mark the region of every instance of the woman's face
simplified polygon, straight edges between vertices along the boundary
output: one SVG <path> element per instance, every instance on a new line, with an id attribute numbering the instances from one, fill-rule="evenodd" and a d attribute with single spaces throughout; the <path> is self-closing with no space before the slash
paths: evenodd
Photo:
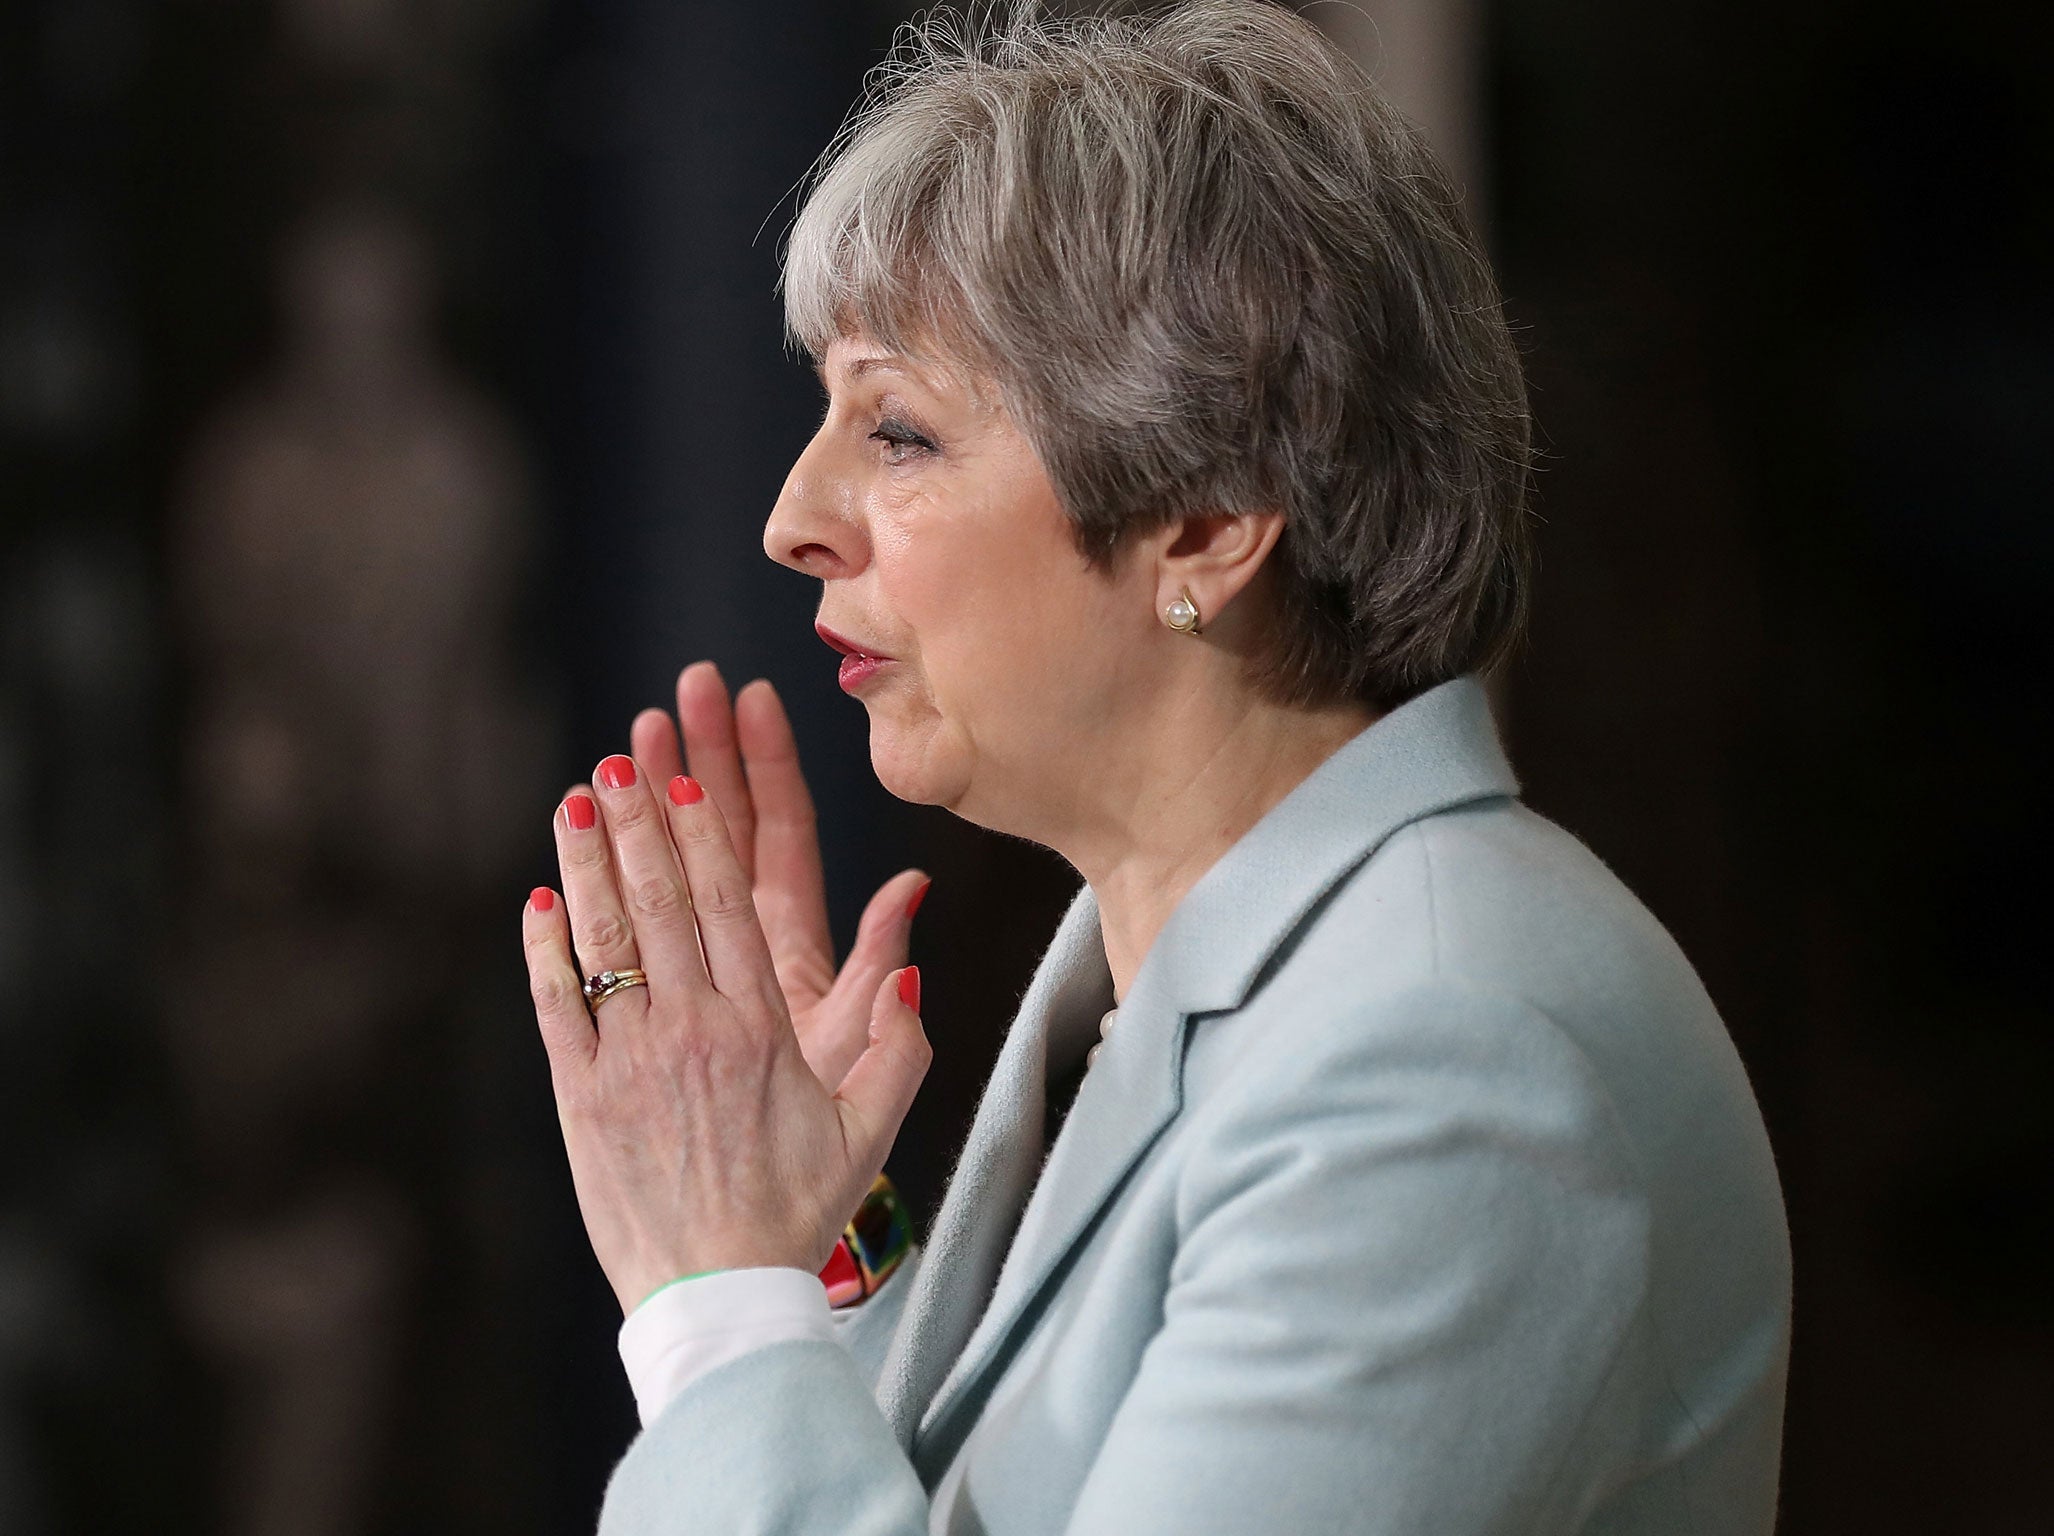
<path id="1" fill-rule="evenodd" d="M 945 805 L 983 824 L 1031 836 L 1092 768 L 1094 744 L 1122 718 L 1121 699 L 1138 681 L 1120 661 L 1153 614 L 1147 562 L 1126 561 L 1109 577 L 1088 568 L 1040 460 L 1002 407 L 947 372 L 889 354 L 858 336 L 831 345 L 820 369 L 829 400 L 824 420 L 791 470 L 766 527 L 764 546 L 773 559 L 824 581 L 819 625 L 883 663 L 843 662 L 843 680 L 870 712 L 872 764 L 887 789 L 907 800 Z"/>

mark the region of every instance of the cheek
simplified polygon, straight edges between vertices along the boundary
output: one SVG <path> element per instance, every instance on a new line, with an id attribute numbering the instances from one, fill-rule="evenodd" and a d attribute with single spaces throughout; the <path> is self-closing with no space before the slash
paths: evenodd
<path id="1" fill-rule="evenodd" d="M 885 599 L 908 630 L 922 670 L 936 690 L 954 695 L 1006 684 L 1015 669 L 1004 664 L 1008 658 L 1036 648 L 1050 626 L 1051 575 L 1043 552 L 1030 541 L 997 535 L 1012 519 L 1007 509 L 977 505 L 965 510 L 931 502 L 903 522 L 882 530 L 875 544 Z"/>
<path id="2" fill-rule="evenodd" d="M 917 592 L 909 593 L 908 616 L 914 620 L 920 675 L 932 709 L 953 725 L 982 734 L 991 719 L 1002 719 L 1016 707 L 1015 696 L 1032 655 L 1035 626 L 1032 594 L 990 572 L 958 564 L 920 573 Z"/>
<path id="3" fill-rule="evenodd" d="M 1110 641 L 1110 587 L 1078 556 L 1067 519 L 1032 462 L 995 464 L 976 487 L 956 484 L 877 519 L 874 544 L 884 601 L 897 613 L 917 664 L 899 723 L 910 728 L 924 714 L 931 748 L 951 743 L 982 761 L 1036 754 L 1102 709 L 1099 696 L 1116 681 L 1118 658 Z"/>
<path id="4" fill-rule="evenodd" d="M 946 606 L 935 628 L 925 675 L 935 710 L 949 729 L 975 746 L 980 757 L 1016 763 L 1040 757 L 1102 711 L 1101 696 L 1117 683 L 1119 659 L 1110 641 L 1106 616 L 1083 578 L 1064 570 L 1015 561 L 951 573 L 942 596 Z"/>

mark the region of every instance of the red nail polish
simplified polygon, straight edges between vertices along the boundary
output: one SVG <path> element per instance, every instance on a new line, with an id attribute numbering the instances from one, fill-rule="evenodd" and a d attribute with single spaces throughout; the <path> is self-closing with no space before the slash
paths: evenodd
<path id="1" fill-rule="evenodd" d="M 618 790 L 632 787 L 637 781 L 635 766 L 631 758 L 617 754 L 605 758 L 599 766 L 598 773 L 601 780 L 608 788 Z"/>
<path id="2" fill-rule="evenodd" d="M 596 804 L 590 797 L 582 795 L 570 795 L 564 802 L 565 815 L 569 826 L 574 830 L 590 830 L 596 823 Z"/>
<path id="3" fill-rule="evenodd" d="M 555 904 L 555 894 L 550 888 L 538 887 L 531 892 L 530 903 L 537 912 L 547 912 L 552 910 Z"/>
<path id="4" fill-rule="evenodd" d="M 673 804 L 681 807 L 696 804 L 704 797 L 703 787 L 694 779 L 683 775 L 673 778 L 668 787 L 668 795 Z"/>
<path id="5" fill-rule="evenodd" d="M 908 904 L 906 911 L 906 917 L 909 922 L 918 911 L 932 885 L 932 879 L 923 882 L 915 891 Z"/>
<path id="6" fill-rule="evenodd" d="M 918 1012 L 920 1004 L 921 987 L 918 966 L 908 966 L 901 971 L 899 979 L 899 995 L 903 1004 Z"/>

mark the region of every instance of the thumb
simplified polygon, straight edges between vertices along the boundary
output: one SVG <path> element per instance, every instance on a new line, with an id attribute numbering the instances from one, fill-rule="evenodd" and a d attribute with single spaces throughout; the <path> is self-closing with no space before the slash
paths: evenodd
<path id="1" fill-rule="evenodd" d="M 918 968 L 909 966 L 886 975 L 873 1001 L 867 1048 L 850 1069 L 834 1096 L 849 1146 L 864 1158 L 867 1169 L 880 1169 L 930 1065 L 933 1053 L 920 1016 L 920 980 Z"/>
<path id="2" fill-rule="evenodd" d="M 905 965 L 909 956 L 913 918 L 932 880 L 918 869 L 900 872 L 876 891 L 862 914 L 854 941 L 835 981 L 835 989 L 850 988 L 859 999 L 865 991 L 874 993 L 888 974 Z"/>

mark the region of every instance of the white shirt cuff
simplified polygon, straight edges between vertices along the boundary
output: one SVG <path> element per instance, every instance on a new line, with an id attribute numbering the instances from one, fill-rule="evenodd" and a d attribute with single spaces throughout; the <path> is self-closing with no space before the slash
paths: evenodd
<path id="1" fill-rule="evenodd" d="M 793 1267 L 767 1266 L 729 1270 L 674 1283 L 655 1292 L 625 1319 L 617 1341 L 643 1426 L 647 1428 L 688 1384 L 718 1366 L 768 1344 L 797 1339 L 836 1340 L 837 1334 L 825 1287 L 816 1275 Z"/>

